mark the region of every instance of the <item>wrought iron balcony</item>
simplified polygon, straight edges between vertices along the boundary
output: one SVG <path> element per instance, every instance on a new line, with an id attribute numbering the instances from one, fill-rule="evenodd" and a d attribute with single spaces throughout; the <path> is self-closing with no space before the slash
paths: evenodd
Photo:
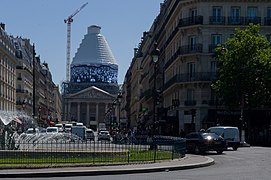
<path id="1" fill-rule="evenodd" d="M 165 63 L 165 69 L 169 67 L 175 60 L 180 54 L 181 50 L 179 47 L 178 50 L 172 55 L 174 56 L 170 56 L 172 57 Z"/>
<path id="2" fill-rule="evenodd" d="M 212 25 L 225 25 L 225 16 L 210 16 L 209 19 L 209 23 Z"/>
<path id="3" fill-rule="evenodd" d="M 228 24 L 231 25 L 244 25 L 244 17 L 236 16 L 229 16 L 228 19 Z"/>
<path id="4" fill-rule="evenodd" d="M 174 76 L 168 81 L 165 83 L 164 88 L 166 89 L 170 87 L 172 85 L 176 83 L 183 83 L 192 82 L 211 81 L 216 79 L 216 72 L 200 72 L 196 73 L 192 73 L 178 74 Z"/>
<path id="5" fill-rule="evenodd" d="M 180 28 L 181 27 L 188 26 L 192 25 L 203 24 L 203 16 L 197 16 L 193 17 L 190 17 L 181 19 L 179 23 Z"/>
<path id="6" fill-rule="evenodd" d="M 271 17 L 265 17 L 264 20 L 264 25 L 270 26 L 271 24 Z"/>
<path id="7" fill-rule="evenodd" d="M 185 54 L 198 53 L 202 53 L 202 51 L 203 45 L 201 44 L 191 44 L 193 45 L 189 45 L 181 46 L 180 50 L 180 54 Z"/>
<path id="8" fill-rule="evenodd" d="M 246 25 L 251 23 L 256 24 L 261 24 L 261 17 L 246 17 L 245 19 L 245 23 Z"/>

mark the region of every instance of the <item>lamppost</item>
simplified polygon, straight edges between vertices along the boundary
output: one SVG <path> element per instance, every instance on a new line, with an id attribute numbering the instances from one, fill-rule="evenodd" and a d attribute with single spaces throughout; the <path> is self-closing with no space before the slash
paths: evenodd
<path id="1" fill-rule="evenodd" d="M 152 52 L 151 53 L 152 60 L 154 64 L 154 77 L 153 94 L 153 112 L 152 129 L 152 135 L 156 134 L 155 133 L 155 129 L 156 113 L 157 94 L 156 85 L 157 67 L 157 63 L 159 58 L 160 51 L 157 47 L 157 43 L 154 43 L 154 48 Z"/>

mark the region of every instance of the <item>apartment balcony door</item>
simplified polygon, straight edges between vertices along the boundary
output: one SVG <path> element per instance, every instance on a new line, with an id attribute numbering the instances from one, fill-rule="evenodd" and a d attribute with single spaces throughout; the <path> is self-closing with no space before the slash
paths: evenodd
<path id="1" fill-rule="evenodd" d="M 213 7 L 212 15 L 213 17 L 213 23 L 221 23 L 222 21 L 222 8 L 220 7 Z"/>
<path id="2" fill-rule="evenodd" d="M 196 37 L 194 36 L 190 36 L 189 39 L 189 52 L 193 52 L 196 51 Z"/>
<path id="3" fill-rule="evenodd" d="M 195 23 L 196 22 L 197 14 L 197 9 L 190 9 L 190 14 L 189 12 L 190 16 L 192 22 L 190 23 Z"/>
<path id="4" fill-rule="evenodd" d="M 195 69 L 195 63 L 188 63 L 187 67 L 188 69 L 188 81 L 193 81 L 195 78 L 195 71 L 196 67 Z"/>
<path id="5" fill-rule="evenodd" d="M 251 23 L 249 22 L 254 23 L 258 22 L 257 21 L 256 17 L 257 19 L 257 8 L 255 7 L 248 7 L 247 12 L 247 23 Z"/>
<path id="6" fill-rule="evenodd" d="M 231 10 L 231 16 L 230 23 L 233 24 L 240 24 L 240 7 L 232 7 Z"/>

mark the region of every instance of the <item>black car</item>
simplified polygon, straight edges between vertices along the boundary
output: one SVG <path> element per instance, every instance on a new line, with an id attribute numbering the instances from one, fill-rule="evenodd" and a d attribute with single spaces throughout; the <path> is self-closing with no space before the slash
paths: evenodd
<path id="1" fill-rule="evenodd" d="M 215 151 L 219 154 L 223 153 L 223 151 L 227 149 L 226 141 L 220 136 L 214 133 L 197 132 L 193 132 L 186 135 L 186 149 L 188 152 L 192 152 L 196 154 L 200 154 L 205 152 L 208 151 Z"/>

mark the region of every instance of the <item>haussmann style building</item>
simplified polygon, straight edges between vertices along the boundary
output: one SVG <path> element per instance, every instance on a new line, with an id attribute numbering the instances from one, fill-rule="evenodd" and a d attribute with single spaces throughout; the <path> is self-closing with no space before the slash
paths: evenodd
<path id="1" fill-rule="evenodd" d="M 182 129 L 187 133 L 218 124 L 231 125 L 242 128 L 240 120 L 240 108 L 233 111 L 227 111 L 221 103 L 215 93 L 210 86 L 212 82 L 216 78 L 217 64 L 217 60 L 214 49 L 219 44 L 224 44 L 229 38 L 233 37 L 237 27 L 244 28 L 250 23 L 260 24 L 261 34 L 265 36 L 270 40 L 271 30 L 271 1 L 254 1 L 246 0 L 236 1 L 226 0 L 222 1 L 214 0 L 165 0 L 160 6 L 160 12 L 153 22 L 150 29 L 144 32 L 138 47 L 135 50 L 134 56 L 125 77 L 124 86 L 123 84 L 125 94 L 127 115 L 131 125 L 139 130 L 150 130 L 154 128 L 156 133 L 167 135 L 179 135 Z M 253 111 L 250 121 L 246 118 L 247 124 L 246 131 L 252 131 L 252 128 L 257 127 L 263 130 L 262 133 L 268 132 L 271 123 L 270 119 L 270 108 L 265 108 Z M 158 61 L 154 63 L 152 57 L 152 53 L 155 48 L 159 49 L 159 56 Z M 155 104 L 154 101 L 160 101 Z M 260 117 L 261 121 L 257 121 Z M 254 128 L 254 132 L 258 129 Z"/>

